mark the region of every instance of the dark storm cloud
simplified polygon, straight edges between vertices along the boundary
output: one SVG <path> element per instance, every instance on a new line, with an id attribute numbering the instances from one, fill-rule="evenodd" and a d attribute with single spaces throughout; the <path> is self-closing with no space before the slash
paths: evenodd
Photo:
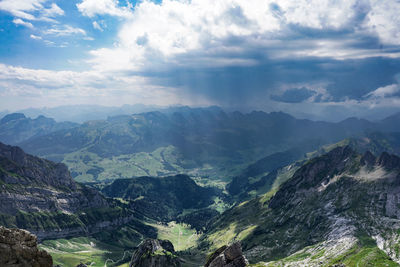
<path id="1" fill-rule="evenodd" d="M 255 66 L 208 68 L 176 68 L 160 73 L 152 73 L 152 81 L 160 85 L 181 88 L 182 92 L 194 96 L 205 96 L 221 104 L 232 104 L 236 105 L 245 104 L 259 97 L 267 98 L 272 94 L 275 101 L 280 97 L 277 91 L 283 84 L 298 84 L 321 83 L 325 84 L 327 93 L 331 96 L 330 101 L 339 102 L 348 99 L 361 100 L 363 96 L 379 88 L 396 82 L 395 74 L 400 73 L 400 60 L 379 57 L 375 58 L 342 60 L 314 58 L 283 60 L 266 60 Z M 312 96 L 312 92 L 303 88 L 296 91 L 288 91 L 282 95 L 280 101 L 287 102 L 301 102 Z M 248 58 L 254 57 L 253 53 Z"/>
<path id="2" fill-rule="evenodd" d="M 283 93 L 280 95 L 271 95 L 271 99 L 275 101 L 289 103 L 300 103 L 305 101 L 316 94 L 317 93 L 304 87 L 301 88 L 294 88 L 287 90 Z"/>

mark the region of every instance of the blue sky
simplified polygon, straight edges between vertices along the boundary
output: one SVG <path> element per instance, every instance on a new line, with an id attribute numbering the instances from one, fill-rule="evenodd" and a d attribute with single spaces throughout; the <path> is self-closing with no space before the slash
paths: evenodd
<path id="1" fill-rule="evenodd" d="M 277 1 L 269 0 L 170 0 L 166 1 L 94 0 L 63 1 L 43 0 L 0 0 L 0 110 L 73 104 L 99 104 L 107 106 L 138 103 L 162 105 L 219 105 L 227 108 L 245 110 L 285 111 L 299 117 L 336 120 L 351 116 L 377 118 L 400 110 L 400 0 L 281 0 Z"/>

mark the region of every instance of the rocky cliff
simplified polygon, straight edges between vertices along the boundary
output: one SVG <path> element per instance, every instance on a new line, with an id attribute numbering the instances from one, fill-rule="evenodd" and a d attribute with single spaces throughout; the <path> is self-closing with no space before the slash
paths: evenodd
<path id="1" fill-rule="evenodd" d="M 96 191 L 82 186 L 74 182 L 69 173 L 67 168 L 64 164 L 56 163 L 26 154 L 18 147 L 10 146 L 0 143 L 0 198 L 1 202 L 0 211 L 2 213 L 15 215 L 18 211 L 29 212 L 53 212 L 74 213 L 79 209 L 90 208 L 97 208 L 107 206 L 105 199 Z"/>
<path id="2" fill-rule="evenodd" d="M 0 266 L 5 267 L 52 267 L 53 265 L 52 257 L 45 251 L 38 249 L 37 244 L 37 240 L 36 236 L 32 235 L 27 231 L 19 229 L 10 229 L 0 226 Z"/>
<path id="3" fill-rule="evenodd" d="M 95 190 L 77 183 L 72 179 L 69 172 L 64 164 L 56 163 L 26 154 L 18 147 L 10 146 L 0 143 L 0 226 L 24 228 L 37 235 L 39 239 L 58 238 L 91 234 L 104 230 L 109 230 L 134 221 L 136 217 L 128 209 L 118 206 L 116 202 L 108 200 Z"/>

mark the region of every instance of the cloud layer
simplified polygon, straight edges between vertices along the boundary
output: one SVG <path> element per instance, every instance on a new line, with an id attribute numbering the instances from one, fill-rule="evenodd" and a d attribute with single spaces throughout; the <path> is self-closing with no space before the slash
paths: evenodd
<path id="1" fill-rule="evenodd" d="M 56 24 L 55 18 L 68 15 L 68 11 L 49 0 L 37 0 L 21 1 L 1 0 L 0 9 L 14 16 L 14 24 L 34 29 L 36 21 L 53 22 L 39 33 L 29 33 L 31 41 L 40 41 L 44 38 L 73 36 L 98 41 L 89 34 L 93 31 L 105 36 L 113 23 L 118 25 L 115 34 L 109 35 L 107 45 L 97 45 L 86 48 L 87 56 L 80 61 L 87 66 L 86 71 L 80 72 L 73 70 L 69 72 L 21 68 L 4 65 L 0 69 L 0 81 L 4 86 L 19 87 L 18 92 L 39 91 L 44 90 L 70 92 L 80 95 L 82 90 L 91 94 L 124 99 L 137 102 L 175 104 L 181 103 L 218 104 L 230 107 L 275 110 L 281 109 L 294 113 L 316 113 L 336 107 L 345 107 L 348 114 L 357 109 L 361 114 L 364 109 L 397 108 L 399 95 L 397 76 L 400 71 L 400 2 L 393 0 L 300 0 L 296 1 L 286 0 L 220 0 L 165 0 L 160 3 L 144 0 L 134 6 L 128 1 L 106 0 L 81 0 L 72 5 L 82 18 L 82 25 Z M 2 88 L 0 92 L 5 96 L 11 92 Z M 152 94 L 152 97 L 141 97 L 144 92 Z M 42 77 L 39 82 L 31 77 Z M 18 69 L 18 76 L 12 71 Z"/>

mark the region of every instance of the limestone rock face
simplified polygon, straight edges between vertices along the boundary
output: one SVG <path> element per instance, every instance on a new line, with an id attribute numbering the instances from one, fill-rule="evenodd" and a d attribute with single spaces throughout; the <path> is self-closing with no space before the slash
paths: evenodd
<path id="1" fill-rule="evenodd" d="M 248 265 L 248 262 L 242 252 L 241 245 L 239 242 L 236 242 L 231 245 L 227 247 L 228 246 L 224 246 L 216 250 L 209 258 L 206 264 L 205 263 L 205 267 L 244 267 Z"/>
<path id="2" fill-rule="evenodd" d="M 106 201 L 101 196 L 98 192 L 90 188 L 82 188 L 71 177 L 66 165 L 60 163 L 56 163 L 27 154 L 19 147 L 11 146 L 0 143 L 0 180 L 2 185 L 0 187 L 0 199 L 2 204 L 0 207 L 0 212 L 13 215 L 19 210 L 27 212 L 43 212 L 41 211 L 54 212 L 61 211 L 67 213 L 74 213 L 79 209 L 95 207 L 103 207 L 107 205 Z"/>
<path id="3" fill-rule="evenodd" d="M 167 240 L 147 239 L 142 242 L 137 250 L 133 255 L 131 260 L 130 267 L 181 267 L 181 262 L 175 253 L 174 248 L 171 242 Z"/>
<path id="4" fill-rule="evenodd" d="M 42 223 L 42 219 L 29 221 L 21 219 L 19 220 L 14 219 L 21 214 L 21 212 L 32 214 L 33 213 L 38 214 L 43 213 L 55 215 L 62 213 L 66 216 L 70 214 L 76 214 L 85 209 L 94 209 L 109 208 L 111 204 L 98 191 L 89 187 L 76 183 L 72 178 L 66 166 L 60 163 L 56 163 L 27 154 L 23 150 L 18 147 L 6 145 L 0 142 L 0 212 L 10 219 L 4 220 L 3 226 L 11 228 L 21 228 L 26 229 L 35 234 L 39 240 L 51 238 L 61 238 L 97 232 L 102 229 L 109 228 L 127 223 L 133 219 L 133 216 L 129 216 L 119 217 L 112 220 L 93 222 L 89 225 L 74 223 L 69 224 L 67 229 L 65 226 L 50 224 L 54 226 L 44 229 L 43 225 L 50 225 L 46 223 Z"/>
<path id="5" fill-rule="evenodd" d="M 0 266 L 5 267 L 52 267 L 53 263 L 52 257 L 45 251 L 37 249 L 37 240 L 36 236 L 29 233 L 28 231 L 19 229 L 10 229 L 0 226 Z"/>

